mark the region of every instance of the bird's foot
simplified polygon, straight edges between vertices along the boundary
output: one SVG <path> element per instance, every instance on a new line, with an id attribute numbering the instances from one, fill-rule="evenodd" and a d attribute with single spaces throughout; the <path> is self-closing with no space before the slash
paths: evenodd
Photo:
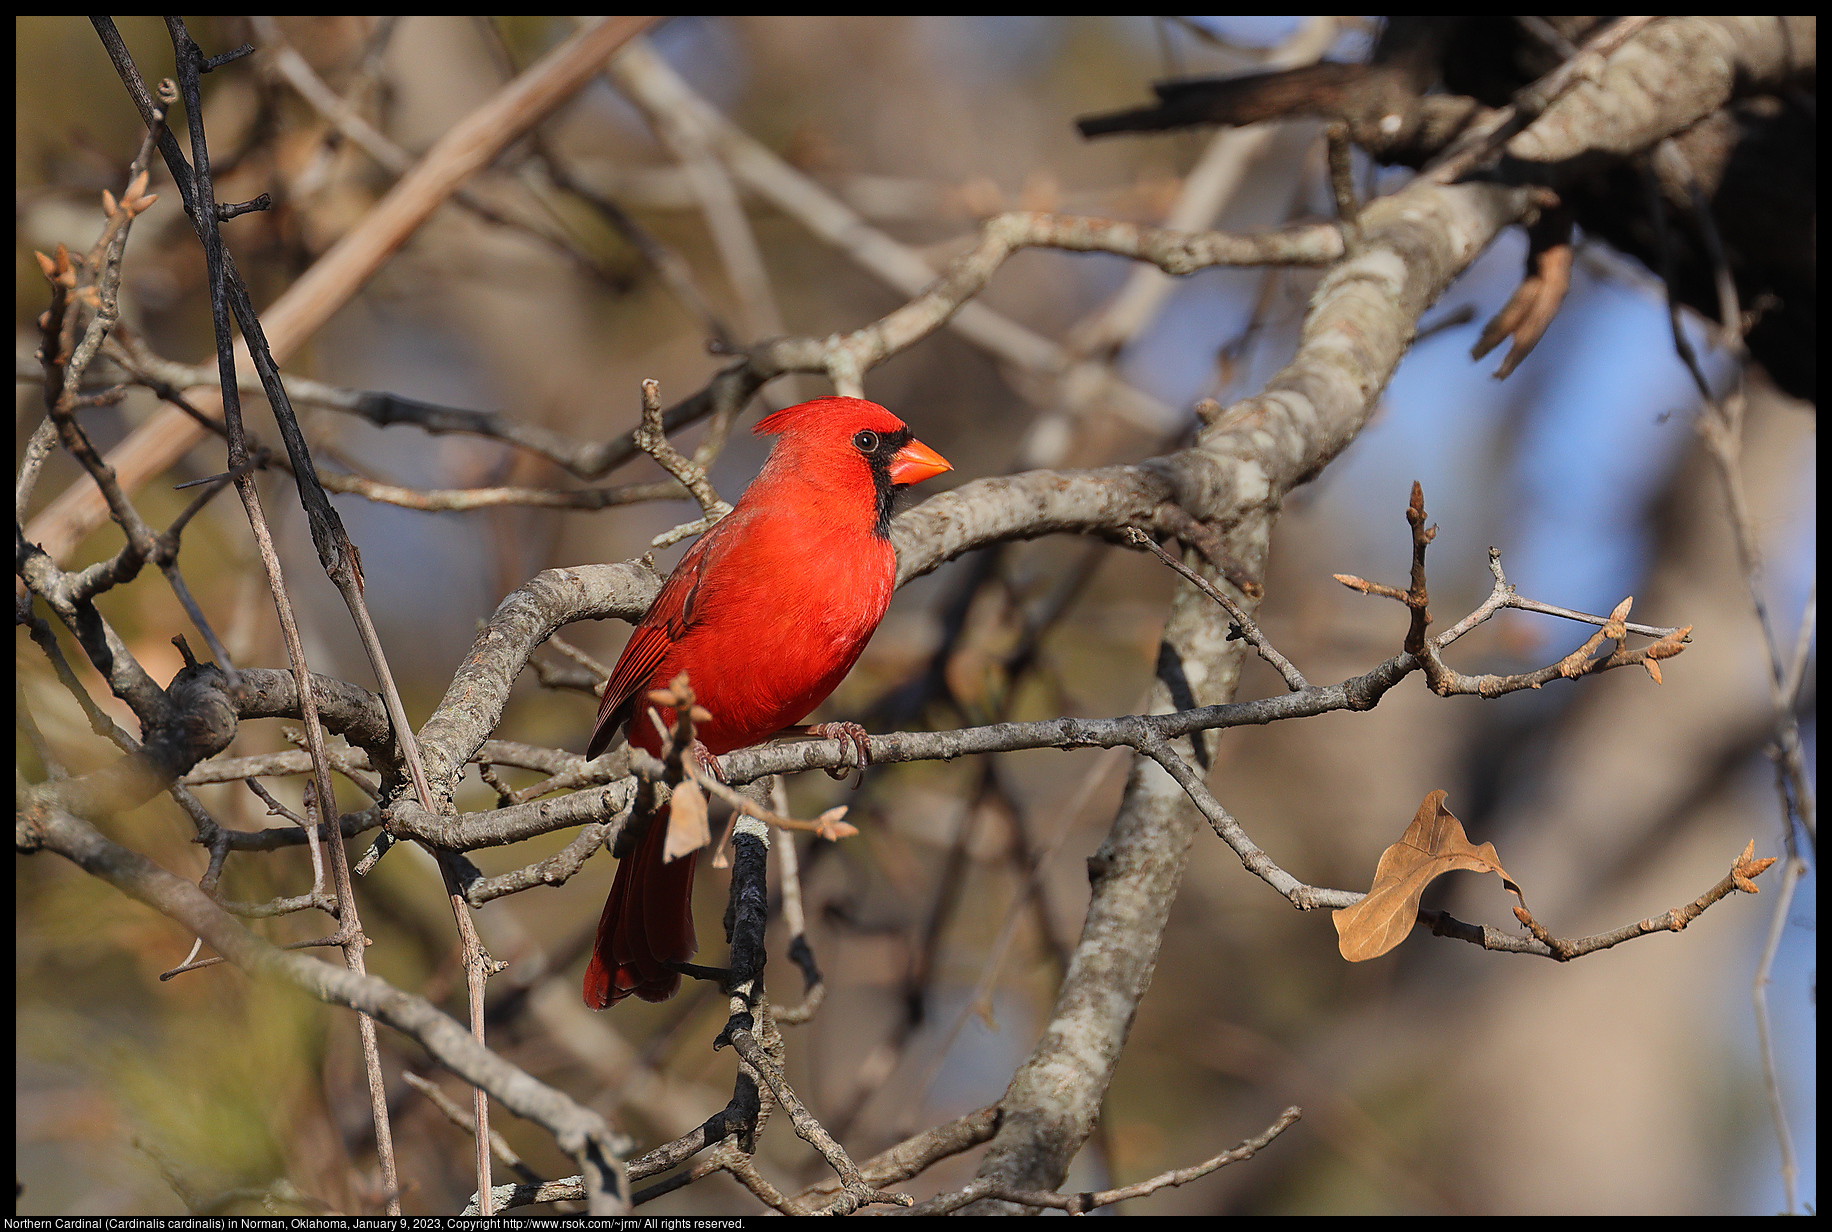
<path id="1" fill-rule="evenodd" d="M 692 750 L 695 762 L 699 767 L 708 771 L 722 784 L 729 785 L 729 781 L 717 756 L 701 741 L 694 740 Z"/>
<path id="2" fill-rule="evenodd" d="M 840 740 L 843 754 L 849 747 L 856 752 L 858 759 L 856 767 L 843 762 L 839 767 L 826 767 L 826 773 L 834 779 L 843 780 L 856 769 L 861 783 L 864 769 L 871 762 L 868 733 L 858 724 L 850 722 L 832 722 L 812 725 L 805 729 L 808 735 L 819 738 L 830 738 Z"/>

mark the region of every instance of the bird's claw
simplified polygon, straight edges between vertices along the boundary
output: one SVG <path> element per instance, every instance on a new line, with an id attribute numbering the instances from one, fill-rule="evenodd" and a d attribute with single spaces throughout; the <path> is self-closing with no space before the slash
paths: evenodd
<path id="1" fill-rule="evenodd" d="M 693 743 L 692 750 L 697 766 L 707 771 L 722 784 L 729 785 L 729 781 L 718 759 L 703 742 L 696 739 Z"/>
<path id="2" fill-rule="evenodd" d="M 868 734 L 861 725 L 850 722 L 830 722 L 811 726 L 808 730 L 809 734 L 820 737 L 837 739 L 841 744 L 843 756 L 848 747 L 857 752 L 858 761 L 856 766 L 843 763 L 839 766 L 825 768 L 827 774 L 837 780 L 843 780 L 856 770 L 862 783 L 863 771 L 871 762 Z"/>

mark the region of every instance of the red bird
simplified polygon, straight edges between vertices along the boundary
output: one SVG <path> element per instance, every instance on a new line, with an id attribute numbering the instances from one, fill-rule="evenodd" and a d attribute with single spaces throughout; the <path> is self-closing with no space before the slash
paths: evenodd
<path id="1" fill-rule="evenodd" d="M 587 756 L 598 756 L 627 725 L 631 743 L 659 757 L 662 741 L 638 702 L 685 670 L 709 720 L 696 725 L 696 736 L 715 755 L 757 743 L 799 721 L 822 702 L 847 674 L 884 615 L 893 591 L 895 560 L 887 532 L 895 491 L 951 469 L 949 462 L 914 438 L 905 424 L 881 406 L 854 397 L 824 397 L 776 412 L 758 423 L 755 434 L 780 436 L 762 470 L 731 511 L 687 552 L 632 635 L 605 688 Z M 674 995 L 681 977 L 672 964 L 689 960 L 697 949 L 690 911 L 695 853 L 664 863 L 665 808 L 619 865 L 602 914 L 583 989 L 586 1005 L 602 1009 L 631 994 L 656 1002 Z M 651 705 L 667 725 L 673 725 L 672 710 Z"/>

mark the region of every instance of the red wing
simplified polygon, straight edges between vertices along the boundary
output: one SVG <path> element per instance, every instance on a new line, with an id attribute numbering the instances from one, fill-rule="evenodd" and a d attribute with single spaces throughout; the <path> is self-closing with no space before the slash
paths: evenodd
<path id="1" fill-rule="evenodd" d="M 654 672 L 670 648 L 693 624 L 707 546 L 712 537 L 711 532 L 696 543 L 665 582 L 659 594 L 627 644 L 605 687 L 587 756 L 596 757 L 611 744 L 620 728 L 629 720 L 637 692 L 647 687 Z"/>
<path id="2" fill-rule="evenodd" d="M 650 626 L 638 629 L 633 635 L 604 691 L 592 738 L 587 750 L 588 758 L 597 756 L 612 743 L 618 731 L 628 719 L 628 710 L 636 692 L 646 684 L 672 642 L 663 628 Z"/>

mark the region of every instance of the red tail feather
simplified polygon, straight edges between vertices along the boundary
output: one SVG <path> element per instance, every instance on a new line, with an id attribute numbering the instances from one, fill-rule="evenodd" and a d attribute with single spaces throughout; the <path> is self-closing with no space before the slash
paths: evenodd
<path id="1" fill-rule="evenodd" d="M 584 980 L 584 1000 L 593 1008 L 605 1008 L 632 994 L 651 1002 L 665 1001 L 677 991 L 681 976 L 669 964 L 689 960 L 697 950 L 691 911 L 691 897 L 697 852 L 665 864 L 663 858 L 669 815 L 665 806 L 657 812 L 636 848 L 620 861 L 598 927 L 594 949 Z"/>

